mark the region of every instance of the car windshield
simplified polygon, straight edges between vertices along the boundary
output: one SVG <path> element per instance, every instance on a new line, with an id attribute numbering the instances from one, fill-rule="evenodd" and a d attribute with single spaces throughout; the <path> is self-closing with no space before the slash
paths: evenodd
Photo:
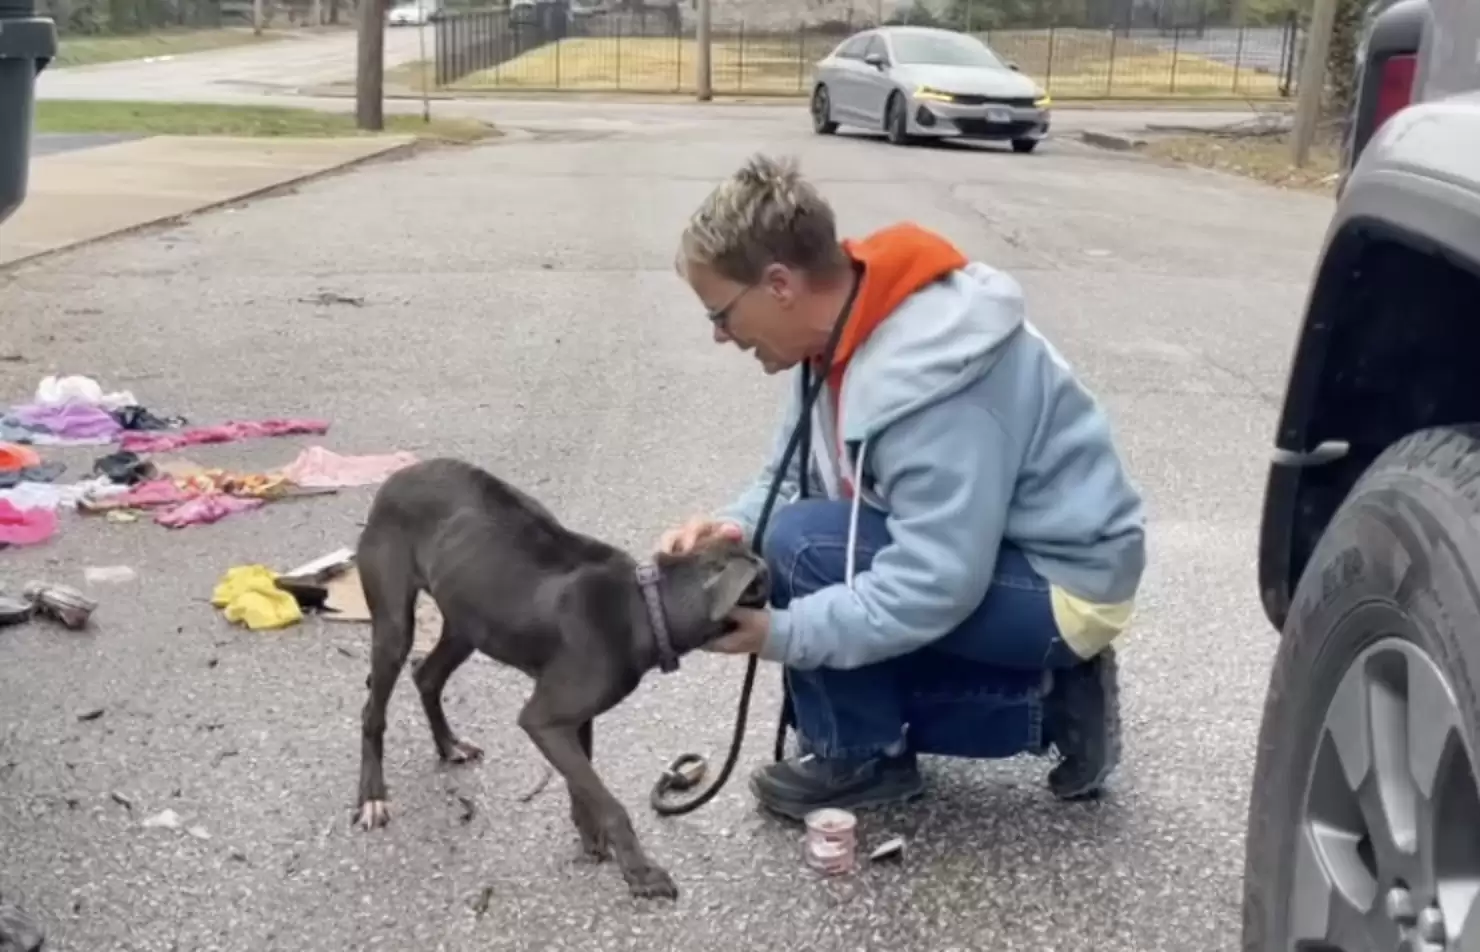
<path id="1" fill-rule="evenodd" d="M 891 40 L 897 62 L 908 64 L 921 64 L 992 68 L 1002 68 L 1003 64 L 986 45 L 974 37 L 965 34 L 946 32 L 934 33 L 912 32 L 895 34 Z"/>

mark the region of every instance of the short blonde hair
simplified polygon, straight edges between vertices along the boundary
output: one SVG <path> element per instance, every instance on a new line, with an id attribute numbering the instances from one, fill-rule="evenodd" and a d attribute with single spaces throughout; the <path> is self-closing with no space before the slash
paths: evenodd
<path id="1" fill-rule="evenodd" d="M 756 153 L 708 195 L 691 217 L 680 242 L 681 259 L 708 267 L 731 281 L 748 285 L 758 282 L 767 266 L 777 262 L 826 281 L 842 270 L 846 258 L 839 246 L 833 210 L 817 189 L 802 177 L 794 159 L 779 159 Z"/>

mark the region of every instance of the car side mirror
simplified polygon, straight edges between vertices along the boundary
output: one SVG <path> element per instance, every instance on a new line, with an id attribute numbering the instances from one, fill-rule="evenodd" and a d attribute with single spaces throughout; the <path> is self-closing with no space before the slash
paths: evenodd
<path id="1" fill-rule="evenodd" d="M 865 56 L 864 61 L 866 64 L 880 70 L 884 69 L 888 64 L 887 60 L 882 54 L 876 53 L 871 53 Z"/>
<path id="2" fill-rule="evenodd" d="M 1015 72 L 1021 72 L 1019 65 L 1014 62 L 1008 62 L 1007 65 L 1009 69 Z"/>

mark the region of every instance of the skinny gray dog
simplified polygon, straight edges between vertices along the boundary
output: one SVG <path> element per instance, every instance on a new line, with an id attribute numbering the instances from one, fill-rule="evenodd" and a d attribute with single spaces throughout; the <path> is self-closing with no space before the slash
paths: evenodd
<path id="1" fill-rule="evenodd" d="M 642 565 L 621 550 L 567 529 L 541 504 L 483 469 L 455 459 L 433 459 L 392 474 L 377 493 L 357 548 L 357 563 L 372 621 L 371 668 L 364 711 L 357 824 L 368 831 L 389 821 L 382 759 L 387 703 L 413 644 L 415 601 L 422 590 L 431 594 L 445 619 L 439 640 L 413 673 L 438 756 L 456 764 L 478 759 L 482 751 L 453 734 L 442 708 L 442 691 L 450 675 L 477 650 L 532 677 L 535 684 L 517 721 L 568 786 L 571 815 L 586 856 L 598 861 L 614 853 L 633 896 L 675 898 L 678 890 L 667 872 L 644 854 L 627 812 L 597 776 L 592 763 L 593 720 L 629 696 L 649 669 L 676 670 L 679 658 L 732 629 L 727 617 L 736 606 L 763 607 L 770 594 L 765 564 L 740 542 L 723 540 L 680 556 L 661 555 Z"/>

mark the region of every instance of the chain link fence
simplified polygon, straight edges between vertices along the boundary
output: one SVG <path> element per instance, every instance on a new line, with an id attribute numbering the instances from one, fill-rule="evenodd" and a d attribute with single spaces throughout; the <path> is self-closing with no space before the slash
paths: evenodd
<path id="1" fill-rule="evenodd" d="M 969 30 L 1057 97 L 1078 99 L 1234 97 L 1270 100 L 1292 95 L 1302 32 L 1294 13 L 1266 25 L 1220 26 L 1201 16 L 1162 19 L 1126 17 L 1122 25 L 1048 25 Z M 685 6 L 629 11 L 581 9 L 562 2 L 527 2 L 513 8 L 443 13 L 435 22 L 435 84 L 454 90 L 607 91 L 693 93 L 698 49 L 693 20 Z M 711 86 L 716 95 L 796 95 L 809 93 L 814 65 L 849 34 L 878 23 L 878 18 L 839 18 L 783 25 L 728 17 L 711 27 Z M 963 29 L 967 24 L 931 17 L 931 24 Z M 884 22 L 921 22 L 907 11 Z"/>

